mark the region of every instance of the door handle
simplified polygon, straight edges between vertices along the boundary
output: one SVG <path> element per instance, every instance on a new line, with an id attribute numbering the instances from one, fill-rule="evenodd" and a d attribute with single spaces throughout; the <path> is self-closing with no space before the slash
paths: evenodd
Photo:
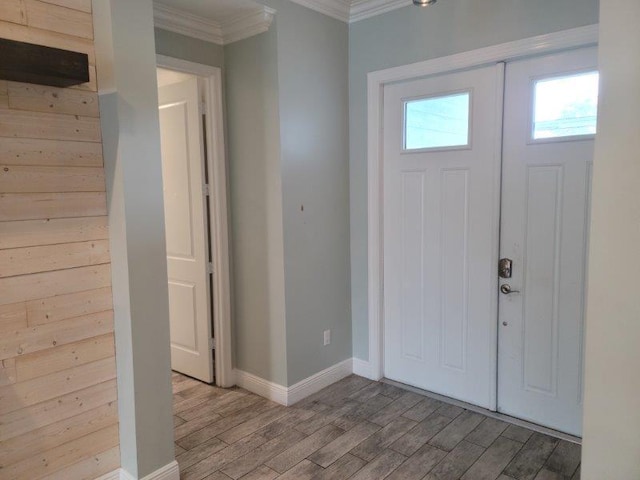
<path id="1" fill-rule="evenodd" d="M 503 294 L 507 295 L 511 294 L 520 293 L 520 291 L 514 290 L 512 290 L 510 285 L 506 284 L 502 284 L 504 285 L 501 285 L 500 290 Z"/>

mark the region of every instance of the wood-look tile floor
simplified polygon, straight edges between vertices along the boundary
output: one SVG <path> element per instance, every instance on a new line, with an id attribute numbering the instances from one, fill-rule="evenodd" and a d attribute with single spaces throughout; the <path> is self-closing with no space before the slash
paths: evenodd
<path id="1" fill-rule="evenodd" d="M 374 382 L 352 375 L 291 407 L 284 407 L 239 388 L 219 389 L 175 373 L 173 377 L 176 453 L 182 480 L 271 480 L 276 478 L 286 480 L 382 480 L 574 480 L 579 479 L 580 446 L 516 426 L 387 384 Z"/>

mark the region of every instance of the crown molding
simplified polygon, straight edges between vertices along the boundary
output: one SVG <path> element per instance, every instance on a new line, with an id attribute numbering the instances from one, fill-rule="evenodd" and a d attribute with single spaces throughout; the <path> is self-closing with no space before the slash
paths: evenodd
<path id="1" fill-rule="evenodd" d="M 194 38 L 221 45 L 225 44 L 222 29 L 220 24 L 169 6 L 154 2 L 154 21 L 155 27 Z"/>
<path id="2" fill-rule="evenodd" d="M 378 15 L 383 14 L 396 9 L 411 5 L 412 0 L 292 0 L 293 2 L 329 16 L 344 22 L 351 23 Z"/>
<path id="3" fill-rule="evenodd" d="M 221 21 L 215 21 L 197 16 L 154 1 L 154 14 L 155 26 L 162 29 L 221 45 L 232 43 L 267 31 L 270 27 L 276 11 L 265 6 L 258 8 L 254 11 L 233 17 L 226 18 Z M 328 16 L 347 23 L 352 23 L 389 12 L 412 4 L 412 0 L 290 0 L 295 3 Z"/>
<path id="4" fill-rule="evenodd" d="M 226 18 L 221 21 L 215 21 L 197 16 L 175 8 L 164 5 L 158 2 L 154 2 L 154 21 L 155 27 L 183 35 L 220 45 L 226 45 L 267 31 L 272 23 L 276 11 L 265 6 L 260 7 L 253 11 L 235 16 Z"/>
<path id="5" fill-rule="evenodd" d="M 295 3 L 321 13 L 336 19 L 348 23 L 350 18 L 351 4 L 351 0 L 291 0 Z"/>
<path id="6" fill-rule="evenodd" d="M 386 13 L 396 9 L 412 5 L 412 0 L 352 0 L 350 12 L 349 21 L 351 23 L 378 15 Z"/>
<path id="7" fill-rule="evenodd" d="M 262 8 L 248 14 L 244 14 L 225 19 L 222 23 L 223 40 L 224 44 L 228 44 L 254 36 L 268 31 L 273 21 L 276 11 L 268 7 L 264 6 Z"/>

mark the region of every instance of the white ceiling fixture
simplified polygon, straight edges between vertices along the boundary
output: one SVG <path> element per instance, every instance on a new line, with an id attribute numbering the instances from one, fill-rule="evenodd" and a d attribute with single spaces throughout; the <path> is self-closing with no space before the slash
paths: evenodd
<path id="1" fill-rule="evenodd" d="M 275 14 L 275 10 L 248 0 L 217 0 L 213 2 L 205 0 L 163 0 L 163 2 L 154 1 L 154 21 L 155 27 L 221 45 L 227 44 L 265 32 L 269 29 Z"/>

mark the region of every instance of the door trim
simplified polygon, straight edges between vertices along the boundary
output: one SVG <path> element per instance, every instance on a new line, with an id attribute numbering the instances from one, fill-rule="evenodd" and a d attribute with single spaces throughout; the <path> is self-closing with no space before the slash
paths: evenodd
<path id="1" fill-rule="evenodd" d="M 362 362 L 360 371 L 356 372 L 374 380 L 379 380 L 384 377 L 383 298 L 383 225 L 382 210 L 383 194 L 382 190 L 383 120 L 383 102 L 384 88 L 386 84 L 442 73 L 514 60 L 529 55 L 541 55 L 574 48 L 597 45 L 599 26 L 596 24 L 510 42 L 453 55 L 369 73 L 367 77 L 368 113 L 368 151 L 367 156 L 368 178 L 368 346 L 369 354 L 368 367 Z"/>
<path id="2" fill-rule="evenodd" d="M 215 267 L 212 284 L 213 290 L 213 321 L 215 336 L 215 384 L 220 387 L 229 387 L 235 385 L 232 363 L 231 322 L 231 303 L 229 227 L 229 221 L 227 193 L 227 173 L 224 120 L 223 82 L 221 69 L 162 55 L 156 55 L 156 66 L 204 77 L 206 88 L 205 108 L 209 126 L 205 132 L 208 149 L 206 154 L 212 190 L 219 194 L 209 196 L 209 205 L 212 218 L 208 222 L 212 240 L 212 260 Z"/>

